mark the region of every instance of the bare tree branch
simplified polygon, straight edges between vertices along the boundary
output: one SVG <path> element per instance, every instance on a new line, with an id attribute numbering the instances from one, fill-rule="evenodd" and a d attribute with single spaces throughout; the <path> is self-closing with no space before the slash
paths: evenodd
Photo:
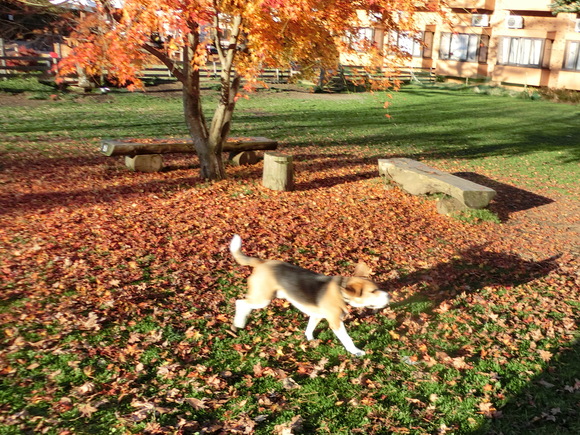
<path id="1" fill-rule="evenodd" d="M 149 44 L 144 44 L 143 47 L 147 52 L 158 58 L 181 83 L 185 85 L 186 78 L 181 69 L 177 66 L 176 62 L 169 58 L 166 54 L 159 50 Z"/>

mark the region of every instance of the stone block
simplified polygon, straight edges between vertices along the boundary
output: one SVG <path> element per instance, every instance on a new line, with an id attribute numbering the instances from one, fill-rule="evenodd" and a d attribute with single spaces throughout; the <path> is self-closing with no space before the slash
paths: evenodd
<path id="1" fill-rule="evenodd" d="M 283 191 L 290 191 L 294 189 L 294 174 L 293 157 L 276 152 L 265 152 L 264 157 L 263 179 L 262 183 L 264 187 L 274 190 Z"/>
<path id="2" fill-rule="evenodd" d="M 400 185 L 402 189 L 413 195 L 419 195 L 437 193 L 442 193 L 451 196 L 469 208 L 479 209 L 487 207 L 489 203 L 497 193 L 492 189 L 436 169 L 417 161 L 406 158 L 394 158 L 392 159 L 379 159 L 379 173 Z"/>
<path id="3" fill-rule="evenodd" d="M 238 153 L 232 153 L 233 155 L 229 158 L 234 166 L 249 165 L 256 164 L 259 160 L 258 156 L 255 151 L 246 151 Z"/>
<path id="4" fill-rule="evenodd" d="M 449 215 L 456 212 L 467 210 L 470 208 L 455 198 L 446 196 L 446 197 L 438 199 L 436 203 L 436 209 L 439 214 L 445 215 Z"/>
<path id="5" fill-rule="evenodd" d="M 163 166 L 162 157 L 160 154 L 143 154 L 145 155 L 127 156 L 125 158 L 125 163 L 128 168 L 134 171 L 139 172 L 157 172 L 161 170 Z"/>

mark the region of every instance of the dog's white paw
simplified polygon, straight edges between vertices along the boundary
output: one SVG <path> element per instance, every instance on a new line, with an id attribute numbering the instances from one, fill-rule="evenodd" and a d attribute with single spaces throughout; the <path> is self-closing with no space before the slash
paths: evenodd
<path id="1" fill-rule="evenodd" d="M 239 321 L 234 321 L 233 324 L 233 328 L 240 329 L 244 329 L 247 323 Z"/>
<path id="2" fill-rule="evenodd" d="M 365 355 L 366 353 L 365 351 L 358 349 L 354 349 L 350 352 L 354 355 L 358 357 L 361 357 Z"/>

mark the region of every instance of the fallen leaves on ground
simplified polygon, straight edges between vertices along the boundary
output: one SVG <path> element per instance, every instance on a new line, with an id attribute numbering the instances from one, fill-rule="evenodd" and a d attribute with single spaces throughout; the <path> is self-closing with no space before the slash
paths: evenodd
<path id="1" fill-rule="evenodd" d="M 209 184 L 196 178 L 191 156 L 166 157 L 167 171 L 151 174 L 131 173 L 114 159 L 100 158 L 87 146 L 86 157 L 57 153 L 45 157 L 32 150 L 7 156 L 0 190 L 1 224 L 0 279 L 2 283 L 2 359 L 0 371 L 32 403 L 42 404 L 42 418 L 22 412 L 29 404 L 4 405 L 2 422 L 30 430 L 57 424 L 64 431 L 72 418 L 89 421 L 115 404 L 118 424 L 133 427 L 145 421 L 144 432 L 161 433 L 174 429 L 212 433 L 250 433 L 274 415 L 282 421 L 272 426 L 275 433 L 295 433 L 308 418 L 292 413 L 300 407 L 288 396 L 312 394 L 303 384 L 321 378 L 350 379 L 350 385 L 365 392 L 361 397 L 332 397 L 335 406 L 367 407 L 367 432 L 388 428 L 394 432 L 409 431 L 391 417 L 371 410 L 388 399 L 383 386 L 399 375 L 384 375 L 379 360 L 401 362 L 418 382 L 404 381 L 408 395 L 402 401 L 433 430 L 452 431 L 453 421 L 440 422 L 444 412 L 438 408 L 441 392 L 418 393 L 419 384 L 443 376 L 450 389 L 462 383 L 461 372 L 480 377 L 481 387 L 466 392 L 474 413 L 492 417 L 510 388 L 490 370 L 473 375 L 473 366 L 484 360 L 497 370 L 509 366 L 511 359 L 529 359 L 529 367 L 550 363 L 573 339 L 578 327 L 578 240 L 573 225 L 547 225 L 528 212 L 505 209 L 507 223 L 471 225 L 436 214 L 433 200 L 412 196 L 386 185 L 378 176 L 375 157 L 367 157 L 362 149 L 341 147 L 284 149 L 296 159 L 296 192 L 273 192 L 260 186 L 261 166 L 229 168 L 229 180 Z M 365 260 L 374 270 L 373 278 L 392 293 L 394 306 L 372 317 L 353 310 L 347 321 L 352 331 L 367 325 L 369 358 L 361 362 L 317 354 L 317 345 L 341 347 L 332 336 L 308 344 L 301 336 L 305 321 L 285 304 L 276 301 L 268 310 L 276 319 L 266 338 L 256 332 L 240 337 L 229 330 L 235 298 L 242 295 L 249 270 L 234 263 L 228 251 L 228 242 L 235 233 L 242 235 L 245 251 L 252 256 L 285 260 L 321 273 L 349 275 L 358 260 Z M 244 373 L 234 364 L 220 371 L 205 362 L 217 354 L 238 361 L 253 361 Z M 576 207 L 557 197 L 541 218 L 555 222 L 561 209 Z M 544 420 L 562 417 L 552 410 L 545 410 Z M 245 388 L 256 392 L 250 399 L 242 398 Z M 279 391 L 261 386 L 278 381 Z M 388 344 L 374 348 L 373 336 Z M 500 193 L 494 209 L 505 207 Z M 577 382 L 564 387 L 576 393 Z M 253 319 L 257 329 L 265 319 Z M 34 387 L 41 378 L 43 388 Z"/>

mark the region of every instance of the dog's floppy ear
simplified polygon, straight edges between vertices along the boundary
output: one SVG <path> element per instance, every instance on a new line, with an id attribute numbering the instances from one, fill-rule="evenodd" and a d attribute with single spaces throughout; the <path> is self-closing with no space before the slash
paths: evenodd
<path id="1" fill-rule="evenodd" d="M 369 277 L 371 273 L 371 269 L 363 262 L 359 262 L 355 268 L 354 275 L 352 276 L 359 277 Z"/>
<path id="2" fill-rule="evenodd" d="M 354 280 L 352 279 L 347 282 L 345 289 L 345 291 L 349 296 L 354 297 L 358 297 L 362 296 L 364 286 L 365 285 L 359 281 L 361 280 Z"/>

